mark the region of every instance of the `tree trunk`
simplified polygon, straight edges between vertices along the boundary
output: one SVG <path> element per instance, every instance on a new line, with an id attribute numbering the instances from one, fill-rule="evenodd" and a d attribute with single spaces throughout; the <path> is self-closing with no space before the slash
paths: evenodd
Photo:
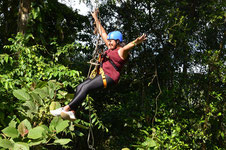
<path id="1" fill-rule="evenodd" d="M 3 43 L 6 43 L 8 39 L 7 37 L 8 35 L 8 19 L 9 15 L 7 14 L 9 14 L 8 9 L 9 6 L 8 1 L 3 1 L 3 5 L 2 10 L 4 18 L 4 20 L 2 24 L 4 26 L 4 30 L 2 34 L 3 36 L 3 40 L 2 38 Z"/>
<path id="2" fill-rule="evenodd" d="M 29 13 L 31 9 L 31 0 L 20 0 L 19 6 L 19 10 L 18 23 L 18 32 L 23 33 L 21 34 L 25 34 L 26 33 L 27 25 L 29 17 Z"/>

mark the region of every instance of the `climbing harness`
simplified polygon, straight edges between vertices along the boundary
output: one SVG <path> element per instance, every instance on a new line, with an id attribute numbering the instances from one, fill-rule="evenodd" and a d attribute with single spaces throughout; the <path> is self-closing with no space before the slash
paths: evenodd
<path id="1" fill-rule="evenodd" d="M 92 59 L 89 62 L 87 62 L 91 64 L 89 70 L 87 78 L 89 78 L 94 79 L 98 74 L 102 76 L 103 84 L 105 89 L 107 87 L 107 83 L 105 74 L 103 69 L 102 66 L 103 56 L 102 58 L 103 54 L 102 56 L 103 50 L 103 46 L 101 45 L 99 45 L 98 41 L 96 44 L 96 49 L 94 50 L 94 54 L 95 54 Z M 91 71 L 93 65 L 95 65 L 94 69 Z M 97 55 L 98 53 L 98 60 L 95 55 Z"/>

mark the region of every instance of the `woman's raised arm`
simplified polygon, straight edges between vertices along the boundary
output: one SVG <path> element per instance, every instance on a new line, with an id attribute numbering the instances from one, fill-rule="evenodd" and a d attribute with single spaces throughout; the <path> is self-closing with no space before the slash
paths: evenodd
<path id="1" fill-rule="evenodd" d="M 137 38 L 133 41 L 129 43 L 123 47 L 119 49 L 118 53 L 121 58 L 125 60 L 128 56 L 129 52 L 129 50 L 130 50 L 135 46 L 141 43 L 147 39 L 146 34 L 143 34 L 143 35 Z"/>
<path id="2" fill-rule="evenodd" d="M 95 22 L 98 32 L 104 41 L 107 47 L 109 48 L 107 37 L 107 33 L 106 32 L 102 25 L 101 26 L 100 20 L 99 20 L 97 15 L 99 11 L 98 10 L 97 8 L 92 14 L 93 18 L 94 18 Z"/>

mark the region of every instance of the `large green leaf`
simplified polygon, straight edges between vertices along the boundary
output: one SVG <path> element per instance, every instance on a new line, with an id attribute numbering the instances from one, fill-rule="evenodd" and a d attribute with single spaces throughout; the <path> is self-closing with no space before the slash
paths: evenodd
<path id="1" fill-rule="evenodd" d="M 14 144 L 14 150 L 29 150 L 29 147 L 27 143 L 19 142 L 18 142 Z"/>
<path id="2" fill-rule="evenodd" d="M 20 123 L 18 127 L 18 131 L 21 135 L 23 138 L 27 133 L 28 135 L 29 130 L 33 128 L 32 127 L 30 123 L 26 118 L 25 120 Z"/>
<path id="3" fill-rule="evenodd" d="M 52 99 L 54 96 L 55 95 L 54 90 L 49 87 L 48 88 L 49 97 Z"/>
<path id="4" fill-rule="evenodd" d="M 50 110 L 54 110 L 61 107 L 61 104 L 58 102 L 51 102 L 50 106 L 49 107 Z"/>
<path id="5" fill-rule="evenodd" d="M 34 102 L 30 101 L 26 101 L 23 105 L 23 106 L 27 106 L 31 112 L 38 112 L 38 107 Z"/>
<path id="6" fill-rule="evenodd" d="M 47 87 L 45 87 L 41 89 L 39 88 L 35 89 L 33 92 L 37 94 L 43 99 L 47 97 L 48 95 L 48 91 Z"/>
<path id="7" fill-rule="evenodd" d="M 14 121 L 14 119 L 12 119 L 9 124 L 8 126 L 11 127 L 16 128 L 17 123 L 18 122 Z"/>
<path id="8" fill-rule="evenodd" d="M 50 131 L 50 129 L 45 125 L 41 125 L 40 128 L 41 126 L 44 130 L 42 134 L 43 138 L 48 138 L 48 134 Z"/>
<path id="9" fill-rule="evenodd" d="M 56 133 L 58 133 L 62 131 L 69 126 L 69 121 L 67 120 L 63 120 L 65 121 L 58 122 L 57 126 L 56 127 Z"/>
<path id="10" fill-rule="evenodd" d="M 51 122 L 49 127 L 50 131 L 55 132 L 57 124 L 59 121 L 62 121 L 62 118 L 60 117 L 54 117 L 52 121 Z"/>
<path id="11" fill-rule="evenodd" d="M 22 121 L 27 128 L 28 130 L 32 129 L 31 123 L 26 119 Z"/>
<path id="12" fill-rule="evenodd" d="M 0 139 L 0 147 L 11 149 L 13 148 L 13 143 L 6 139 Z"/>
<path id="13" fill-rule="evenodd" d="M 33 101 L 39 104 L 39 105 L 43 105 L 44 104 L 43 101 L 40 96 L 36 93 L 33 92 L 30 94 L 33 99 Z"/>
<path id="14" fill-rule="evenodd" d="M 40 93 L 40 95 L 42 98 L 49 97 L 49 91 L 48 87 L 44 87 L 41 89 L 42 93 Z"/>
<path id="15" fill-rule="evenodd" d="M 39 89 L 37 88 L 42 88 L 46 86 L 46 85 L 49 83 L 45 81 L 41 81 L 37 83 L 36 88 Z"/>
<path id="16" fill-rule="evenodd" d="M 19 134 L 16 128 L 11 127 L 7 127 L 3 129 L 2 132 L 7 136 L 12 138 L 16 138 L 20 135 Z"/>
<path id="17" fill-rule="evenodd" d="M 18 127 L 18 131 L 23 138 L 28 132 L 28 130 L 25 126 L 23 122 L 21 122 Z"/>
<path id="18" fill-rule="evenodd" d="M 56 144 L 64 145 L 69 143 L 70 141 L 71 143 L 71 139 L 58 139 L 53 142 Z"/>
<path id="19" fill-rule="evenodd" d="M 52 81 L 54 80 L 48 82 L 49 88 L 53 89 L 51 90 L 56 90 L 57 87 L 56 82 L 57 81 Z"/>
<path id="20" fill-rule="evenodd" d="M 13 94 L 17 99 L 22 100 L 28 101 L 30 99 L 30 95 L 25 91 L 21 89 L 17 90 L 15 90 L 14 89 Z"/>
<path id="21" fill-rule="evenodd" d="M 37 127 L 36 127 L 32 129 L 29 131 L 28 138 L 33 139 L 38 139 L 42 137 L 42 133 L 44 132 L 44 128 L 43 128 L 39 126 Z"/>

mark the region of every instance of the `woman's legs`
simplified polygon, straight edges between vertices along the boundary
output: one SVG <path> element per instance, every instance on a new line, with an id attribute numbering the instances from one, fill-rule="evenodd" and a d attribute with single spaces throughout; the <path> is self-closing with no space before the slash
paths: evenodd
<path id="1" fill-rule="evenodd" d="M 76 99 L 75 98 L 81 90 L 83 86 L 92 80 L 93 79 L 88 78 L 88 79 L 81 83 L 76 87 L 76 92 L 75 90 L 74 98 L 72 99 Z M 64 108 L 65 111 L 70 111 L 70 110 L 75 113 L 75 111 L 70 108 L 69 105 L 66 105 Z"/>
<path id="2" fill-rule="evenodd" d="M 101 75 L 97 75 L 94 79 L 89 79 L 85 81 L 79 85 L 78 86 L 76 90 L 76 94 L 74 98 L 69 104 L 70 105 L 65 106 L 64 109 L 65 111 L 74 110 L 78 107 L 81 102 L 85 99 L 87 95 L 90 91 L 98 89 L 104 87 L 103 82 Z M 109 86 L 114 84 L 114 82 L 109 76 L 105 75 L 106 77 L 107 83 L 108 88 Z"/>
<path id="3" fill-rule="evenodd" d="M 76 89 L 74 97 L 75 98 L 78 93 L 79 93 L 83 86 L 92 80 L 92 79 L 89 78 L 83 82 L 76 87 Z"/>

